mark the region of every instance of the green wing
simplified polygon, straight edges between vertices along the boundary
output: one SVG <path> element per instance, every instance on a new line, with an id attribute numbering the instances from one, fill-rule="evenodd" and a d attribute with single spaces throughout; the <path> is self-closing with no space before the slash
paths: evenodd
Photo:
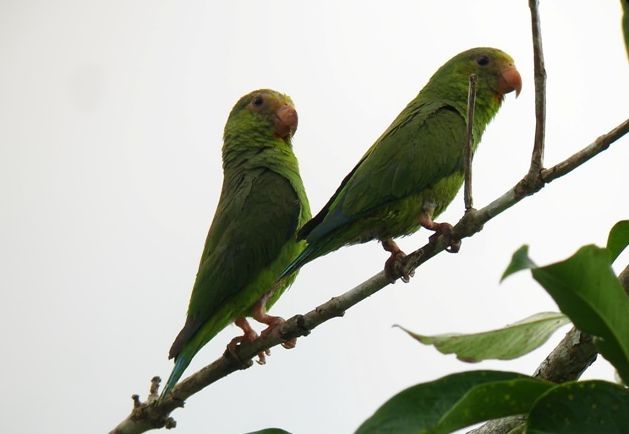
<path id="1" fill-rule="evenodd" d="M 175 357 L 183 347 L 204 323 L 209 320 L 226 300 L 236 295 L 257 278 L 257 276 L 277 258 L 283 246 L 292 239 L 297 228 L 301 207 L 297 194 L 288 180 L 275 172 L 265 169 L 249 170 L 239 175 L 225 178 L 219 204 L 209 232 L 191 297 L 186 323 L 174 342 L 170 352 L 171 357 Z"/>
<path id="2" fill-rule="evenodd" d="M 415 106 L 411 103 L 376 142 L 347 177 L 322 211 L 301 230 L 300 235 L 312 243 L 341 228 L 395 201 L 417 194 L 463 168 L 463 149 L 465 125 L 465 119 L 455 108 L 445 103 L 431 103 Z"/>

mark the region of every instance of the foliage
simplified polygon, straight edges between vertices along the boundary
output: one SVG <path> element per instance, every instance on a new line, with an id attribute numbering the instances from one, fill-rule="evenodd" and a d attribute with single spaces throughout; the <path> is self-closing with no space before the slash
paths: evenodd
<path id="1" fill-rule="evenodd" d="M 515 431 L 530 433 L 625 433 L 629 426 L 629 392 L 627 388 L 603 381 L 568 382 L 558 385 L 524 375 L 499 371 L 471 371 L 448 376 L 430 383 L 418 384 L 394 396 L 361 425 L 357 432 L 361 434 L 384 433 L 446 433 L 479 422 L 512 415 L 527 415 L 527 424 Z M 612 363 L 625 383 L 629 383 L 629 300 L 612 268 L 612 263 L 629 243 L 629 221 L 621 221 L 612 228 L 606 247 L 584 246 L 567 260 L 539 268 L 528 256 L 528 247 L 524 246 L 515 252 L 502 278 L 523 270 L 530 270 L 533 277 L 554 299 L 563 313 L 581 330 L 593 335 L 599 352 Z M 428 336 L 407 332 L 421 343 L 434 345 L 442 353 L 455 353 L 460 360 L 477 361 L 491 358 L 508 359 L 520 356 L 543 344 L 552 332 L 565 323 L 561 314 L 540 313 L 501 329 L 477 334 Z"/>

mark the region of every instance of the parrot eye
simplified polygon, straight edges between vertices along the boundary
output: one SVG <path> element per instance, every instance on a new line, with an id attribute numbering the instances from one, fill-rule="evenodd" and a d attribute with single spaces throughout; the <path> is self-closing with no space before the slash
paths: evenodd
<path id="1" fill-rule="evenodd" d="M 261 96 L 257 96 L 252 100 L 252 104 L 256 107 L 260 107 L 263 105 L 264 101 L 264 100 Z"/>
<path id="2" fill-rule="evenodd" d="M 485 55 L 482 55 L 478 57 L 476 61 L 478 65 L 482 66 L 486 66 L 490 61 L 489 57 Z"/>

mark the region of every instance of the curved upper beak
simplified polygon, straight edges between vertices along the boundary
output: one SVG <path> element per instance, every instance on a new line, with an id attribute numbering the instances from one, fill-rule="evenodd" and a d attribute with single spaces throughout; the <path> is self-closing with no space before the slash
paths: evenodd
<path id="1" fill-rule="evenodd" d="M 499 90 L 503 95 L 510 92 L 515 90 L 516 94 L 516 98 L 520 94 L 522 85 L 522 80 L 520 75 L 517 69 L 513 65 L 509 65 L 509 66 L 502 70 L 500 75 L 498 84 Z"/>
<path id="2" fill-rule="evenodd" d="M 287 104 L 284 104 L 276 111 L 275 116 L 275 135 L 280 138 L 285 139 L 293 135 L 297 128 L 298 122 L 298 118 L 296 110 L 291 106 Z"/>

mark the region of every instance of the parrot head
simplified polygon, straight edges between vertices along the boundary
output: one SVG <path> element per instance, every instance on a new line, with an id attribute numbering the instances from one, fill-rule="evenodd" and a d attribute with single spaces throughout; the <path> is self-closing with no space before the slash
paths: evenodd
<path id="1" fill-rule="evenodd" d="M 232 109 L 225 127 L 224 135 L 226 143 L 233 137 L 245 137 L 251 139 L 257 139 L 266 143 L 270 139 L 281 139 L 288 143 L 297 129 L 298 120 L 297 113 L 290 98 L 278 92 L 267 89 L 260 89 L 243 96 Z"/>
<path id="2" fill-rule="evenodd" d="M 464 51 L 455 56 L 443 65 L 433 76 L 430 81 L 431 85 L 442 90 L 450 88 L 459 95 L 466 95 L 469 77 L 472 73 L 477 76 L 477 94 L 479 98 L 484 96 L 491 97 L 501 103 L 506 94 L 515 91 L 517 97 L 520 93 L 522 85 L 521 77 L 515 66 L 512 58 L 506 53 L 498 49 L 486 47 L 479 47 Z"/>

